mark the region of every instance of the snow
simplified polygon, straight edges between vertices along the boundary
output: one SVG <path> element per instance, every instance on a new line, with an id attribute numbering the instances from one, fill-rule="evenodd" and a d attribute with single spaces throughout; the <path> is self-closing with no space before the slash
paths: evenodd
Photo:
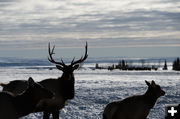
<path id="1" fill-rule="evenodd" d="M 115 70 L 111 71 L 105 70 L 92 70 L 88 68 L 94 66 L 94 64 L 85 64 L 81 70 L 75 71 L 75 77 L 76 81 L 75 86 L 75 97 L 73 100 L 69 100 L 67 104 L 64 109 L 60 113 L 60 118 L 67 119 L 102 119 L 102 114 L 105 106 L 110 102 L 115 100 L 119 100 L 135 94 L 142 94 L 146 91 L 147 87 L 144 81 L 150 81 L 154 80 L 158 84 L 159 84 L 166 93 L 165 96 L 159 98 L 156 104 L 149 114 L 148 119 L 164 119 L 165 111 L 165 107 L 164 109 L 165 104 L 171 104 L 180 103 L 180 72 L 170 70 L 166 71 L 161 70 L 155 71 L 125 71 Z M 31 75 L 37 82 L 46 78 L 55 78 L 61 76 L 62 72 L 55 69 L 49 71 L 48 68 L 38 66 L 38 68 L 36 67 L 19 66 L 13 67 L 0 67 L 0 82 L 7 83 L 12 80 L 28 79 Z M 42 119 L 42 113 L 37 113 L 35 114 L 31 114 L 27 116 L 21 119 Z"/>

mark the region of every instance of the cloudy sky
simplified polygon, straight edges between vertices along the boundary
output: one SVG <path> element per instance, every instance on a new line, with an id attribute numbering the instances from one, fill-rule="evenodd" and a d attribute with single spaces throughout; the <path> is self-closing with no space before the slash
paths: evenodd
<path id="1" fill-rule="evenodd" d="M 73 55 L 80 55 L 84 52 L 83 49 L 85 42 L 88 41 L 89 46 L 90 56 L 94 57 L 99 56 L 127 56 L 131 57 L 140 56 L 144 57 L 149 56 L 178 56 L 180 51 L 180 0 L 0 0 L 0 57 L 47 57 L 47 47 L 48 41 L 56 45 L 56 51 L 65 57 L 69 57 Z"/>

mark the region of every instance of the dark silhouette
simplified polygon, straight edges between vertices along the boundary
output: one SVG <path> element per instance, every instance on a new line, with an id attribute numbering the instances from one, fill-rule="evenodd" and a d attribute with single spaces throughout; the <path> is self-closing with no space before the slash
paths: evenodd
<path id="1" fill-rule="evenodd" d="M 36 107 L 36 106 L 41 99 L 50 98 L 54 97 L 53 96 L 53 93 L 50 91 L 46 89 L 39 84 L 34 82 L 32 78 L 30 77 L 27 83 L 27 88 L 22 94 L 16 95 L 16 96 L 11 93 L 7 92 L 0 92 L 0 119 L 17 119 L 23 116 L 28 115 L 28 114 L 33 112 Z"/>
<path id="2" fill-rule="evenodd" d="M 61 77 L 57 78 L 52 78 L 43 80 L 39 82 L 42 85 L 47 89 L 55 93 L 55 98 L 51 99 L 43 100 L 39 103 L 36 109 L 36 111 L 42 111 L 44 112 L 43 119 L 49 119 L 50 114 L 52 114 L 53 118 L 54 119 L 59 119 L 59 110 L 63 108 L 64 107 L 67 100 L 69 99 L 73 99 L 74 97 L 75 91 L 74 86 L 75 80 L 73 71 L 79 68 L 80 65 L 79 64 L 86 60 L 87 56 L 88 58 L 87 49 L 87 43 L 86 41 L 85 51 L 85 55 L 79 59 L 80 60 L 75 61 L 75 57 L 72 61 L 70 65 L 66 65 L 62 59 L 61 58 L 61 62 L 57 62 L 53 59 L 52 55 L 54 54 L 55 45 L 52 49 L 51 51 L 50 46 L 50 42 L 48 46 L 50 48 L 48 49 L 49 55 L 48 59 L 51 63 L 56 64 L 56 68 L 62 71 L 63 73 Z M 7 86 L 2 89 L 11 92 L 15 94 L 18 94 L 22 92 L 26 89 L 27 85 L 26 81 L 18 80 L 14 81 L 12 81 L 8 84 L 6 84 Z"/>
<path id="3" fill-rule="evenodd" d="M 154 106 L 156 102 L 159 97 L 165 95 L 165 93 L 161 88 L 159 85 L 155 84 L 154 80 L 153 82 L 152 80 L 151 84 L 147 81 L 145 81 L 148 86 L 148 90 L 142 95 L 137 95 L 126 98 L 120 101 L 115 101 L 108 104 L 105 108 L 103 115 L 103 119 L 146 119 L 147 115 L 148 116 L 150 109 Z"/>
<path id="4" fill-rule="evenodd" d="M 95 68 L 98 69 L 99 67 L 98 63 L 96 63 Z"/>
<path id="5" fill-rule="evenodd" d="M 141 66 L 135 65 L 133 67 L 132 62 L 132 61 L 127 62 L 126 60 L 120 60 L 118 64 L 116 65 L 112 64 L 111 66 L 103 66 L 105 67 L 101 66 L 99 66 L 96 62 L 95 69 L 105 69 L 112 70 L 116 69 L 129 71 L 136 70 L 134 71 L 139 71 L 148 70 L 149 71 L 153 70 L 157 70 L 159 69 L 155 66 L 154 65 L 150 66 L 145 66 L 144 63 L 145 65 L 145 60 L 141 60 L 139 61 L 143 64 Z"/>
<path id="6" fill-rule="evenodd" d="M 168 70 L 167 65 L 166 59 L 164 65 L 163 70 Z"/>
<path id="7" fill-rule="evenodd" d="M 125 60 L 122 60 L 122 67 L 125 68 L 126 67 Z"/>
<path id="8" fill-rule="evenodd" d="M 178 57 L 173 63 L 173 70 L 180 71 L 180 59 Z"/>
<path id="9" fill-rule="evenodd" d="M 112 70 L 115 69 L 115 65 L 113 64 L 112 66 L 108 66 L 108 70 Z"/>

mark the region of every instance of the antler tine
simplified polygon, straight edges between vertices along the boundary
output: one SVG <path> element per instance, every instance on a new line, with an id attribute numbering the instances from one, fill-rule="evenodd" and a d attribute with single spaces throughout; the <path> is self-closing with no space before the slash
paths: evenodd
<path id="1" fill-rule="evenodd" d="M 53 46 L 52 51 L 50 47 L 50 43 L 49 41 L 48 47 L 48 51 L 49 55 L 48 60 L 52 63 L 57 64 L 62 66 L 66 66 L 65 65 L 62 59 L 61 58 L 62 64 L 61 62 L 57 62 L 53 59 L 52 55 L 56 53 L 54 53 L 55 45 Z"/>
<path id="2" fill-rule="evenodd" d="M 74 57 L 71 63 L 72 64 L 74 62 L 75 58 L 76 57 Z"/>
<path id="3" fill-rule="evenodd" d="M 75 61 L 74 60 L 75 58 L 72 60 L 71 65 L 76 65 L 74 64 L 82 63 L 85 59 L 86 61 L 86 59 L 88 56 L 87 49 L 88 45 L 86 41 L 85 52 L 84 58 L 83 55 L 79 60 Z"/>
<path id="4" fill-rule="evenodd" d="M 61 60 L 62 64 L 65 65 L 64 61 L 63 60 L 62 58 Z"/>
<path id="5" fill-rule="evenodd" d="M 56 54 L 54 52 L 55 46 L 55 44 L 52 49 L 52 54 Z"/>

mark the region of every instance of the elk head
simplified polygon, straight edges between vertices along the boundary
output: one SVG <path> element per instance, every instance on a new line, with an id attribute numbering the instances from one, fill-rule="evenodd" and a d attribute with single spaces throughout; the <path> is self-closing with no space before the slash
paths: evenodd
<path id="1" fill-rule="evenodd" d="M 62 61 L 62 58 L 60 62 L 55 61 L 52 56 L 54 53 L 55 55 L 54 51 L 55 47 L 54 45 L 51 51 L 50 44 L 49 42 L 48 49 L 49 55 L 48 59 L 51 63 L 55 64 L 57 69 L 61 70 L 63 73 L 60 79 L 61 79 L 62 85 L 61 87 L 63 88 L 64 96 L 67 99 L 72 99 L 74 96 L 74 81 L 75 83 L 74 75 L 73 71 L 79 68 L 80 64 L 86 60 L 88 56 L 87 51 L 87 41 L 86 43 L 85 50 L 85 54 L 80 59 L 75 61 L 75 58 L 73 58 L 73 59 L 69 65 L 65 64 L 63 60 Z"/>
<path id="2" fill-rule="evenodd" d="M 27 96 L 32 97 L 31 101 L 35 101 L 33 103 L 37 102 L 36 103 L 43 99 L 48 98 L 52 98 L 54 96 L 53 92 L 52 92 L 45 88 L 41 85 L 38 83 L 34 82 L 34 81 L 30 76 L 27 83 L 28 85 L 28 86 L 26 90 L 23 92 L 25 96 L 29 95 Z"/>
<path id="3" fill-rule="evenodd" d="M 158 97 L 163 96 L 165 95 L 165 91 L 162 90 L 161 87 L 152 80 L 152 82 L 151 83 L 145 80 L 145 82 L 148 86 L 148 91 L 152 93 L 151 94 L 156 98 L 160 98 Z"/>

